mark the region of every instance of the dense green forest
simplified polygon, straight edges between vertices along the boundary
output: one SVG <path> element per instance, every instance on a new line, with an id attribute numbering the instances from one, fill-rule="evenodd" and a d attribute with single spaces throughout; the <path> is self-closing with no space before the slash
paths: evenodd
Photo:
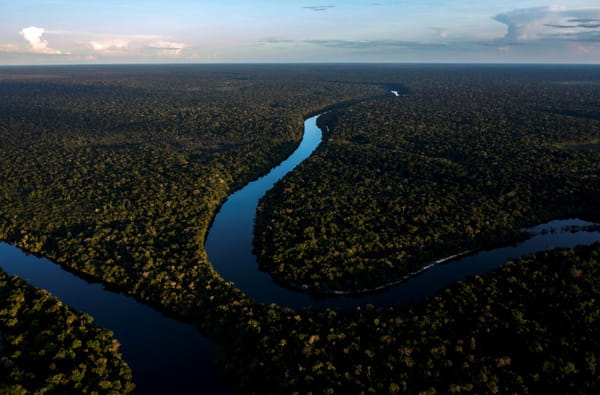
<path id="1" fill-rule="evenodd" d="M 600 388 L 598 365 L 600 358 L 600 306 L 597 302 L 600 294 L 600 242 L 592 246 L 550 251 L 509 262 L 495 271 L 460 282 L 420 303 L 381 309 L 370 306 L 350 312 L 320 311 L 280 314 L 274 309 L 267 325 L 263 324 L 257 330 L 260 338 L 257 351 L 249 355 L 250 344 L 240 344 L 234 352 L 247 358 L 231 361 L 232 369 L 243 373 L 246 384 L 251 382 L 258 393 L 320 392 L 325 393 L 409 393 L 413 394 L 468 393 L 596 394 Z M 257 390 L 254 377 L 263 370 L 267 370 Z"/>
<path id="2" fill-rule="evenodd" d="M 120 394 L 131 393 L 134 389 L 130 367 L 120 358 L 118 341 L 114 339 L 112 333 L 96 326 L 89 315 L 72 310 L 46 291 L 35 288 L 16 276 L 10 277 L 0 269 L 0 393 L 18 394 L 39 393 L 105 393 Z"/>
<path id="3" fill-rule="evenodd" d="M 262 199 L 255 246 L 265 266 L 281 282 L 298 285 L 303 284 L 320 291 L 373 289 L 417 270 L 425 263 L 452 254 L 505 242 L 516 236 L 517 229 L 562 217 L 597 213 L 600 199 L 600 151 L 580 143 L 597 141 L 600 131 L 600 118 L 599 91 L 596 85 L 568 85 L 537 78 L 487 78 L 480 70 L 472 73 L 456 73 L 443 80 L 432 80 L 426 73 L 406 80 L 412 95 L 371 100 L 328 115 L 333 126 L 319 150 Z"/>
<path id="4" fill-rule="evenodd" d="M 370 66 L 218 66 L 136 66 L 0 68 L 0 239 L 52 259 L 79 272 L 111 284 L 143 301 L 183 319 L 196 321 L 203 333 L 221 343 L 220 364 L 242 393 L 337 392 L 538 392 L 555 387 L 571 393 L 597 393 L 596 363 L 600 350 L 592 334 L 597 333 L 598 247 L 554 252 L 507 265 L 495 273 L 459 284 L 420 304 L 383 309 L 367 307 L 348 312 L 291 309 L 258 304 L 218 276 L 206 258 L 203 242 L 212 217 L 228 194 L 286 157 L 301 138 L 303 117 L 344 101 L 352 105 L 329 113 L 330 131 L 322 148 L 266 199 L 259 217 L 258 250 L 278 278 L 326 288 L 379 284 L 384 276 L 397 277 L 434 257 L 511 238 L 520 226 L 567 214 L 592 214 L 598 207 L 598 105 L 600 73 L 597 68 L 537 68 Z M 314 262 L 308 272 L 300 272 L 301 255 L 289 253 L 302 244 L 304 256 Z M 390 87 L 408 86 L 411 95 L 397 98 L 388 94 Z M 330 237 L 325 248 L 316 237 Z M 314 217 L 320 209 L 326 224 Z"/>
<path id="5" fill-rule="evenodd" d="M 0 88 L 0 238 L 14 242 L 30 252 L 38 252 L 78 270 L 131 290 L 146 299 L 155 299 L 175 306 L 185 295 L 179 289 L 205 288 L 205 276 L 213 276 L 211 267 L 202 256 L 204 235 L 216 209 L 231 190 L 266 170 L 290 153 L 302 136 L 302 115 L 340 101 L 381 93 L 376 87 L 338 83 L 303 81 L 293 69 L 276 76 L 268 69 L 246 74 L 224 71 L 220 68 L 162 67 L 145 66 L 140 68 L 56 68 L 50 76 L 23 72 L 15 77 L 8 68 Z"/>

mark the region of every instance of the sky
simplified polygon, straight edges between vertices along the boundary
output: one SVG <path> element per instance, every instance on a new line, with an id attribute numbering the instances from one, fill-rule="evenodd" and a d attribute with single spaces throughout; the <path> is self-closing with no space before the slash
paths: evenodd
<path id="1" fill-rule="evenodd" d="M 600 63 L 600 0 L 565 0 L 558 2 L 535 0 L 447 0 L 347 1 L 324 0 L 139 0 L 0 0 L 0 65 L 51 64 L 160 63 L 400 62 Z"/>

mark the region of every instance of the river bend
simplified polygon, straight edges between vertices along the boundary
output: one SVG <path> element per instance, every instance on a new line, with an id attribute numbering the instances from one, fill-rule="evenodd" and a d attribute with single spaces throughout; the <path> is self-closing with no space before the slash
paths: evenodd
<path id="1" fill-rule="evenodd" d="M 312 154 L 322 141 L 322 133 L 317 124 L 318 115 L 305 120 L 303 139 L 294 153 L 266 175 L 250 183 L 230 196 L 220 209 L 208 233 L 205 246 L 210 261 L 225 281 L 233 281 L 235 286 L 259 302 L 297 308 L 312 306 L 321 308 L 332 307 L 351 309 L 367 303 L 382 307 L 418 300 L 470 275 L 486 272 L 513 258 L 554 247 L 572 247 L 582 244 L 588 245 L 600 240 L 600 232 L 572 232 L 565 230 L 564 226 L 583 226 L 592 224 L 578 219 L 557 220 L 528 229 L 536 235 L 519 244 L 477 253 L 434 266 L 402 283 L 376 293 L 348 296 L 317 297 L 277 285 L 268 273 L 259 271 L 256 258 L 251 251 L 256 211 L 259 200 L 279 180 Z M 96 323 L 113 331 L 122 345 L 121 352 L 133 370 L 134 380 L 140 393 L 168 393 L 173 390 L 173 383 L 177 383 L 178 393 L 196 393 L 201 390 L 207 393 L 228 393 L 227 385 L 215 366 L 215 343 L 201 335 L 193 325 L 176 321 L 125 295 L 107 290 L 100 284 L 87 282 L 48 260 L 25 254 L 15 246 L 0 242 L 0 265 L 8 274 L 20 276 L 35 286 L 47 289 L 65 303 L 94 317 Z"/>

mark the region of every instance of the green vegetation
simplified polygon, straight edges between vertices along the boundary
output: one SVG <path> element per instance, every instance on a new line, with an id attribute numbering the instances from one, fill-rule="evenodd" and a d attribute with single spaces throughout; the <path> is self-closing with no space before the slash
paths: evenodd
<path id="1" fill-rule="evenodd" d="M 311 256 L 320 264 L 291 282 L 307 277 L 313 286 L 354 288 L 360 276 L 364 284 L 380 284 L 383 275 L 398 276 L 430 258 L 512 237 L 518 227 L 564 214 L 595 212 L 598 199 L 598 151 L 562 149 L 567 145 L 587 144 L 598 137 L 597 92 L 592 85 L 562 85 L 559 81 L 597 79 L 596 68 L 420 68 L 391 66 L 142 66 L 18 68 L 0 68 L 0 238 L 116 286 L 139 299 L 181 318 L 194 320 L 203 332 L 221 343 L 220 363 L 242 393 L 324 392 L 328 393 L 520 392 L 596 393 L 599 385 L 595 365 L 599 357 L 597 309 L 600 247 L 547 253 L 454 286 L 420 304 L 383 310 L 369 307 L 350 312 L 294 310 L 257 304 L 217 275 L 207 260 L 202 246 L 211 218 L 228 194 L 288 155 L 302 136 L 302 117 L 336 103 L 387 94 L 384 85 L 405 84 L 412 90 L 411 96 L 358 103 L 330 115 L 332 131 L 321 149 L 275 192 L 283 201 L 266 200 L 261 215 L 259 249 L 277 247 L 268 258 L 286 258 L 272 267 L 276 276 L 295 275 L 301 260 L 288 252 L 303 242 L 305 258 Z M 285 221 L 298 233 L 267 234 L 263 230 L 278 232 Z M 318 249 L 323 230 L 330 239 L 323 252 Z M 330 226 L 314 217 L 318 210 Z"/>
<path id="2" fill-rule="evenodd" d="M 245 380 L 261 393 L 306 392 L 321 388 L 323 393 L 527 393 L 596 394 L 600 388 L 598 365 L 600 358 L 600 307 L 597 302 L 600 296 L 600 242 L 592 246 L 568 250 L 553 250 L 510 262 L 495 271 L 457 283 L 423 302 L 409 306 L 398 306 L 384 310 L 370 307 L 347 313 L 328 311 L 281 314 L 259 328 L 257 352 L 250 356 L 237 350 L 244 359 L 232 361 L 244 375 Z M 256 383 L 254 379 L 259 371 L 262 382 Z M 241 345 L 241 349 L 250 349 L 250 345 Z"/>
<path id="3" fill-rule="evenodd" d="M 28 251 L 42 254 L 77 270 L 128 290 L 141 298 L 175 310 L 188 308 L 196 303 L 193 299 L 212 281 L 220 281 L 204 257 L 203 246 L 204 235 L 218 206 L 232 190 L 260 174 L 289 154 L 301 138 L 303 115 L 343 100 L 383 93 L 379 88 L 302 79 L 306 71 L 285 70 L 276 76 L 270 68 L 243 68 L 175 66 L 50 68 L 42 78 L 26 69 L 16 77 L 12 68 L 3 69 L 11 77 L 0 82 L 0 238 L 14 243 Z"/>
<path id="4" fill-rule="evenodd" d="M 35 288 L 16 276 L 10 277 L 0 269 L 0 393 L 20 394 L 35 393 L 55 393 L 120 394 L 131 393 L 134 388 L 131 371 L 118 352 L 119 344 L 113 337 L 112 333 L 94 325 L 91 316 L 73 310 L 64 305 L 47 291 Z"/>
<path id="5" fill-rule="evenodd" d="M 318 151 L 278 184 L 262 201 L 255 242 L 257 251 L 265 267 L 280 281 L 294 285 L 305 284 L 315 291 L 356 290 L 376 287 L 418 270 L 424 263 L 459 252 L 507 242 L 517 237 L 519 228 L 561 217 L 597 213 L 600 199 L 600 151 L 593 149 L 564 149 L 565 144 L 593 141 L 600 135 L 600 120 L 585 115 L 600 111 L 597 88 L 567 86 L 539 78 L 522 79 L 505 71 L 478 70 L 455 72 L 433 80 L 429 72 L 406 79 L 412 95 L 404 97 L 391 97 L 368 101 L 328 114 L 333 127 Z"/>

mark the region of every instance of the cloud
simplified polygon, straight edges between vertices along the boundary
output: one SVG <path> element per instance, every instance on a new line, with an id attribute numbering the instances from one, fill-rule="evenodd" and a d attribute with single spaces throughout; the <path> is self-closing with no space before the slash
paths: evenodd
<path id="1" fill-rule="evenodd" d="M 583 23 L 585 24 L 567 25 L 563 25 L 545 24 L 545 26 L 561 29 L 571 29 L 578 28 L 591 29 L 595 29 L 600 27 L 600 23 Z"/>
<path id="2" fill-rule="evenodd" d="M 48 41 L 43 39 L 42 37 L 46 29 L 33 26 L 31 26 L 21 30 L 19 33 L 28 43 L 30 47 L 30 51 L 35 53 L 42 54 L 63 54 L 60 50 L 53 49 L 48 46 Z"/>
<path id="3" fill-rule="evenodd" d="M 124 39 L 106 39 L 104 40 L 98 40 L 90 41 L 89 44 L 92 49 L 97 52 L 104 53 L 115 53 L 122 52 L 127 49 L 130 43 L 130 40 Z"/>
<path id="4" fill-rule="evenodd" d="M 307 9 L 314 11 L 325 11 L 330 9 L 335 8 L 335 5 L 319 5 L 315 6 L 305 6 L 302 8 Z"/>
<path id="5" fill-rule="evenodd" d="M 181 55 L 182 50 L 188 46 L 184 43 L 169 41 L 159 36 L 133 35 L 124 35 L 122 36 L 111 36 L 104 38 L 98 38 L 88 41 L 88 47 L 92 49 L 97 54 L 103 56 L 113 56 L 120 55 L 135 56 L 143 54 L 150 54 L 165 57 L 175 57 Z"/>
<path id="6" fill-rule="evenodd" d="M 544 26 L 556 28 L 561 29 L 570 29 L 574 27 L 576 27 L 576 24 L 575 26 L 571 25 L 562 25 L 548 24 L 544 24 Z"/>
<path id="7" fill-rule="evenodd" d="M 600 40 L 600 8 L 582 9 L 569 10 L 564 7 L 539 7 L 514 10 L 506 13 L 495 15 L 493 19 L 507 26 L 507 33 L 500 41 L 510 44 L 550 40 L 555 41 L 563 40 L 574 41 L 582 40 L 586 41 L 595 40 Z"/>
<path id="8" fill-rule="evenodd" d="M 181 55 L 182 50 L 188 46 L 183 43 L 166 41 L 164 40 L 160 40 L 158 41 L 154 41 L 147 46 L 152 49 L 157 50 L 157 53 L 162 56 L 173 57 Z"/>
<path id="9" fill-rule="evenodd" d="M 364 49 L 381 48 L 399 48 L 420 49 L 445 48 L 447 44 L 435 43 L 425 43 L 397 40 L 348 40 L 326 39 L 296 40 L 268 38 L 260 41 L 261 43 L 270 44 L 277 44 L 281 43 L 288 44 L 304 44 L 313 45 L 331 48 L 354 49 L 360 50 Z"/>
<path id="10" fill-rule="evenodd" d="M 422 43 L 409 41 L 393 40 L 369 40 L 361 41 L 339 40 L 303 40 L 304 43 L 329 47 L 341 48 L 360 49 L 378 48 L 382 47 L 393 48 L 410 48 L 414 49 L 435 48 L 441 48 L 446 46 L 445 44 L 431 43 Z"/>
<path id="11" fill-rule="evenodd" d="M 585 23 L 596 22 L 600 22 L 600 19 L 579 19 L 575 18 L 573 19 L 569 19 L 568 22 L 575 23 Z"/>
<path id="12" fill-rule="evenodd" d="M 259 41 L 262 43 L 272 44 L 287 43 L 292 43 L 296 42 L 296 41 L 288 39 L 279 39 L 275 37 L 268 37 L 261 40 Z"/>
<path id="13" fill-rule="evenodd" d="M 540 32 L 540 26 L 544 26 L 551 22 L 549 15 L 553 13 L 548 7 L 535 7 L 537 8 L 519 9 L 506 13 L 496 15 L 493 19 L 506 25 L 508 30 L 504 38 L 505 41 L 516 41 L 537 39 Z"/>
<path id="14" fill-rule="evenodd" d="M 92 60 L 106 58 L 114 58 L 157 57 L 166 57 L 170 58 L 180 56 L 183 49 L 188 48 L 188 44 L 173 41 L 167 36 L 147 34 L 109 34 L 96 32 L 61 30 L 48 30 L 38 27 L 32 26 L 22 29 L 19 33 L 27 42 L 28 46 L 9 43 L 0 43 L 0 53 L 23 54 L 37 54 L 74 55 L 67 59 Z M 72 52 L 50 48 L 47 40 L 43 39 L 45 35 L 58 36 L 62 42 L 67 42 Z"/>

